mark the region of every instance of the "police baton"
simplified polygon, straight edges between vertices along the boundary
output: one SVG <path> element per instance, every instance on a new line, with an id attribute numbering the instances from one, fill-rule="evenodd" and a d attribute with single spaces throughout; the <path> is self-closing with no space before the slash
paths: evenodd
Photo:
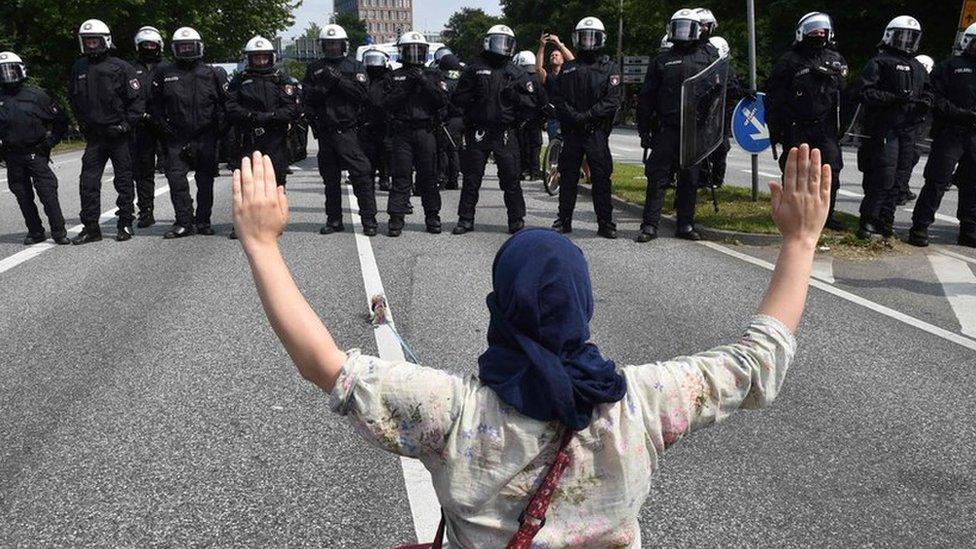
<path id="1" fill-rule="evenodd" d="M 445 123 L 441 122 L 440 127 L 442 130 L 448 141 L 451 145 L 453 150 L 458 150 L 457 145 L 450 133 Z"/>
<path id="2" fill-rule="evenodd" d="M 778 162 L 778 156 L 779 156 L 776 143 L 772 143 L 771 148 L 772 155 L 774 160 Z"/>

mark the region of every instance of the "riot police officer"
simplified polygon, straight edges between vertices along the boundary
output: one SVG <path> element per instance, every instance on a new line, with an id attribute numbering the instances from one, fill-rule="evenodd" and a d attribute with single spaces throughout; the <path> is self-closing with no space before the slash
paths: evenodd
<path id="1" fill-rule="evenodd" d="M 784 152 L 780 157 L 781 169 L 785 169 L 788 150 L 803 143 L 820 150 L 823 162 L 831 166 L 833 177 L 829 215 L 825 226 L 833 230 L 844 230 L 844 225 L 834 217 L 837 192 L 840 186 L 840 173 L 843 167 L 843 159 L 839 144 L 840 127 L 839 116 L 840 102 L 849 68 L 843 56 L 834 49 L 834 31 L 831 18 L 825 13 L 813 12 L 803 16 L 797 24 L 793 45 L 775 64 L 766 83 L 766 111 L 771 140 L 775 144 L 782 144 Z"/>
<path id="2" fill-rule="evenodd" d="M 224 124 L 227 83 L 216 69 L 203 62 L 204 44 L 201 35 L 191 27 L 182 27 L 174 33 L 171 43 L 174 62 L 158 69 L 154 75 L 151 105 L 154 122 L 163 129 L 168 159 L 166 173 L 176 217 L 174 225 L 163 236 L 168 239 L 187 237 L 194 234 L 215 235 L 211 222 L 214 178 L 217 172 L 217 154 L 219 135 Z M 190 170 L 195 171 L 197 205 L 195 213 L 187 175 Z"/>
<path id="3" fill-rule="evenodd" d="M 245 61 L 244 70 L 233 78 L 228 87 L 226 109 L 228 123 L 234 125 L 237 142 L 235 158 L 231 159 L 232 168 L 237 168 L 242 157 L 251 155 L 258 150 L 272 159 L 278 186 L 285 186 L 289 161 L 287 147 L 288 125 L 299 117 L 298 89 L 275 65 L 276 57 L 273 43 L 260 36 L 255 36 L 246 43 L 244 50 Z M 229 238 L 236 239 L 236 233 L 232 230 Z"/>
<path id="4" fill-rule="evenodd" d="M 509 234 L 513 234 L 524 227 L 525 203 L 520 182 L 519 154 L 516 128 L 521 116 L 537 108 L 535 85 L 526 72 L 511 63 L 516 47 L 514 32 L 506 25 L 495 25 L 488 30 L 484 40 L 482 53 L 465 67 L 452 100 L 464 113 L 465 130 L 461 156 L 463 181 L 458 212 L 459 220 L 453 231 L 457 236 L 474 230 L 475 213 L 488 156 L 494 156 L 507 213 Z"/>
<path id="5" fill-rule="evenodd" d="M 900 145 L 896 174 L 896 180 L 899 191 L 897 205 L 901 206 L 912 200 L 916 199 L 917 195 L 911 190 L 910 183 L 911 177 L 915 167 L 921 159 L 921 152 L 918 145 L 918 141 L 923 138 L 923 134 L 926 129 L 926 111 L 920 110 L 915 113 L 912 130 L 907 134 L 911 137 L 904 140 Z M 933 59 L 926 55 L 917 55 L 916 59 L 925 69 L 927 74 L 931 74 L 935 64 Z"/>
<path id="6" fill-rule="evenodd" d="M 319 230 L 322 235 L 343 230 L 340 179 L 341 170 L 346 169 L 358 202 L 364 235 L 375 236 L 377 230 L 375 190 L 372 182 L 370 164 L 360 145 L 356 130 L 361 110 L 367 105 L 369 88 L 365 65 L 348 56 L 349 46 L 347 34 L 340 25 L 329 24 L 320 31 L 319 44 L 324 57 L 308 65 L 303 86 L 306 109 L 319 143 L 318 166 L 325 185 L 326 224 Z"/>
<path id="7" fill-rule="evenodd" d="M 900 190 L 897 184 L 897 164 L 902 141 L 913 139 L 917 117 L 924 115 L 931 105 L 931 93 L 928 88 L 928 76 L 923 65 L 914 58 L 922 35 L 922 30 L 918 20 L 908 16 L 900 16 L 892 20 L 886 28 L 878 52 L 868 62 L 860 78 L 860 98 L 864 111 L 864 132 L 869 136 L 863 144 L 865 194 L 860 207 L 860 226 L 857 234 L 859 238 L 892 237 L 895 211 Z"/>
<path id="8" fill-rule="evenodd" d="M 140 93 L 141 84 L 133 67 L 108 52 L 113 46 L 109 27 L 102 21 L 91 19 L 81 25 L 78 34 L 82 57 L 76 61 L 72 68 L 68 89 L 71 105 L 86 142 L 80 178 L 81 209 L 80 216 L 84 229 L 71 241 L 77 245 L 102 240 L 99 224 L 101 181 L 106 163 L 111 159 L 114 171 L 114 184 L 118 197 L 117 241 L 131 240 L 134 217 L 134 189 L 129 141 L 130 129 L 144 117 L 145 103 Z"/>
<path id="9" fill-rule="evenodd" d="M 594 207 L 596 212 L 599 236 L 616 239 L 616 229 L 612 218 L 611 181 L 613 163 L 609 147 L 609 138 L 615 116 L 622 102 L 621 79 L 616 63 L 599 53 L 606 43 L 605 26 L 596 17 L 584 17 L 575 28 L 572 40 L 577 51 L 575 59 L 566 63 L 552 89 L 552 98 L 559 120 L 564 143 L 559 156 L 560 187 L 558 216 L 552 228 L 565 234 L 572 231 L 571 225 L 576 203 L 580 170 L 584 156 L 589 163 Z"/>
<path id="10" fill-rule="evenodd" d="M 934 69 L 931 79 L 931 88 L 934 95 L 933 108 L 934 118 L 932 132 L 933 142 L 925 169 L 925 182 L 916 202 L 912 218 L 913 225 L 909 235 L 909 243 L 918 246 L 928 246 L 928 228 L 933 222 L 944 194 L 952 183 L 953 171 L 957 168 L 976 166 L 976 23 L 967 28 L 962 38 L 960 55 L 945 60 Z M 972 169 L 958 169 L 956 183 L 959 190 L 958 213 L 960 228 L 957 244 L 976 248 L 976 178 Z"/>
<path id="11" fill-rule="evenodd" d="M 441 112 L 438 120 L 439 126 L 437 133 L 438 143 L 438 186 L 444 189 L 455 190 L 459 188 L 459 176 L 460 172 L 459 157 L 459 148 L 462 142 L 464 130 L 463 111 L 453 103 L 454 94 L 458 86 L 462 71 L 461 63 L 455 55 L 448 50 L 446 54 L 442 55 L 437 62 L 437 66 L 443 80 L 447 86 L 450 101 Z M 440 48 L 438 53 L 446 49 Z"/>
<path id="12" fill-rule="evenodd" d="M 392 153 L 392 144 L 390 132 L 389 115 L 383 107 L 384 94 L 388 84 L 385 79 L 391 71 L 389 57 L 383 50 L 372 48 L 363 52 L 363 60 L 369 80 L 369 107 L 363 110 L 361 124 L 358 134 L 360 144 L 369 161 L 371 170 L 370 180 L 378 180 L 379 190 L 390 191 L 389 163 Z"/>
<path id="13" fill-rule="evenodd" d="M 544 178 L 541 168 L 541 151 L 543 143 L 542 133 L 547 121 L 546 112 L 552 111 L 547 92 L 536 69 L 536 58 L 534 53 L 528 50 L 524 50 L 515 57 L 514 63 L 527 72 L 534 83 L 535 92 L 537 96 L 536 101 L 539 107 L 533 112 L 527 113 L 519 125 L 518 130 L 518 136 L 520 148 L 521 174 L 521 179 L 540 180 Z"/>
<path id="14" fill-rule="evenodd" d="M 156 158 L 158 143 L 158 133 L 151 123 L 151 116 L 147 113 L 132 129 L 131 154 L 133 165 L 133 178 L 135 183 L 138 209 L 137 227 L 144 228 L 151 226 L 155 223 L 154 212 Z M 153 76 L 157 67 L 162 61 L 163 40 L 158 30 L 150 25 L 139 29 L 134 39 L 136 59 L 133 64 L 140 86 L 140 93 L 144 102 L 148 105 Z"/>
<path id="15" fill-rule="evenodd" d="M 392 120 L 392 167 L 393 183 L 388 202 L 389 222 L 388 235 L 395 238 L 402 233 L 405 215 L 409 213 L 408 207 L 412 184 L 412 174 L 416 170 L 416 188 L 421 197 L 427 233 L 437 234 L 441 232 L 440 210 L 441 198 L 436 183 L 436 165 L 437 149 L 434 131 L 438 113 L 448 102 L 448 88 L 436 69 L 425 67 L 429 46 L 423 34 L 412 31 L 401 36 L 397 43 L 402 66 L 394 71 L 388 79 L 383 103 Z"/>
<path id="16" fill-rule="evenodd" d="M 709 66 L 718 56 L 714 46 L 701 39 L 702 26 L 699 14 L 692 10 L 682 9 L 674 14 L 669 23 L 669 35 L 672 46 L 653 59 L 648 69 L 638 102 L 638 128 L 642 143 L 649 144 L 651 152 L 644 166 L 648 181 L 641 229 L 635 241 L 647 242 L 657 237 L 666 188 L 670 182 L 673 171 L 680 161 L 681 109 L 681 91 L 683 82 Z M 700 175 L 700 164 L 678 170 L 678 179 L 674 206 L 677 211 L 677 237 L 689 240 L 701 240 L 694 226 L 694 219 Z"/>
<path id="17" fill-rule="evenodd" d="M 58 244 L 70 244 L 58 198 L 58 180 L 49 165 L 51 149 L 62 139 L 68 128 L 69 120 L 67 114 L 55 104 L 45 91 L 26 84 L 27 70 L 21 58 L 13 52 L 0 52 L 0 160 L 5 158 L 8 186 L 16 198 L 28 230 L 24 245 L 41 243 L 47 238 L 34 199 L 35 191 L 48 218 L 52 239 Z"/>

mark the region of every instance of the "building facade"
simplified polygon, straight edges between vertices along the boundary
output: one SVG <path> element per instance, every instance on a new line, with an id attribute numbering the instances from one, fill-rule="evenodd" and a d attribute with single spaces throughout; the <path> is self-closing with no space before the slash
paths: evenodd
<path id="1" fill-rule="evenodd" d="M 367 31 L 376 43 L 393 42 L 403 33 L 413 29 L 412 6 L 412 0 L 335 0 L 335 8 L 337 12 L 351 12 L 366 23 Z"/>

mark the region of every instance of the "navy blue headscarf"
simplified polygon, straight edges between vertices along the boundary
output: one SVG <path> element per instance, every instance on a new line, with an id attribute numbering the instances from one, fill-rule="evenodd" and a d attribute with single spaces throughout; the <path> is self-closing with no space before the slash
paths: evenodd
<path id="1" fill-rule="evenodd" d="M 486 297 L 491 316 L 488 332 L 489 349 L 479 357 L 479 375 L 482 382 L 494 390 L 500 399 L 525 415 L 543 421 L 557 420 L 574 430 L 581 430 L 590 423 L 593 409 L 597 404 L 620 401 L 626 392 L 625 380 L 616 372 L 614 363 L 604 358 L 597 347 L 589 341 L 589 325 L 594 307 L 588 267 L 581 250 L 568 239 L 550 230 L 528 229 L 516 234 L 501 247 L 493 263 L 493 291 Z"/>

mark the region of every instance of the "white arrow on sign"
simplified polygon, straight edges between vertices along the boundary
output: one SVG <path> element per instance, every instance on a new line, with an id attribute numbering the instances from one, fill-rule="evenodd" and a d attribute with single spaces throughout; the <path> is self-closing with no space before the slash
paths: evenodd
<path id="1" fill-rule="evenodd" d="M 750 137 L 755 141 L 757 141 L 770 138 L 768 127 L 764 124 L 761 124 L 756 116 L 754 116 L 754 112 L 747 108 L 743 108 L 742 112 L 747 122 L 757 129 L 759 133 L 750 134 Z"/>

